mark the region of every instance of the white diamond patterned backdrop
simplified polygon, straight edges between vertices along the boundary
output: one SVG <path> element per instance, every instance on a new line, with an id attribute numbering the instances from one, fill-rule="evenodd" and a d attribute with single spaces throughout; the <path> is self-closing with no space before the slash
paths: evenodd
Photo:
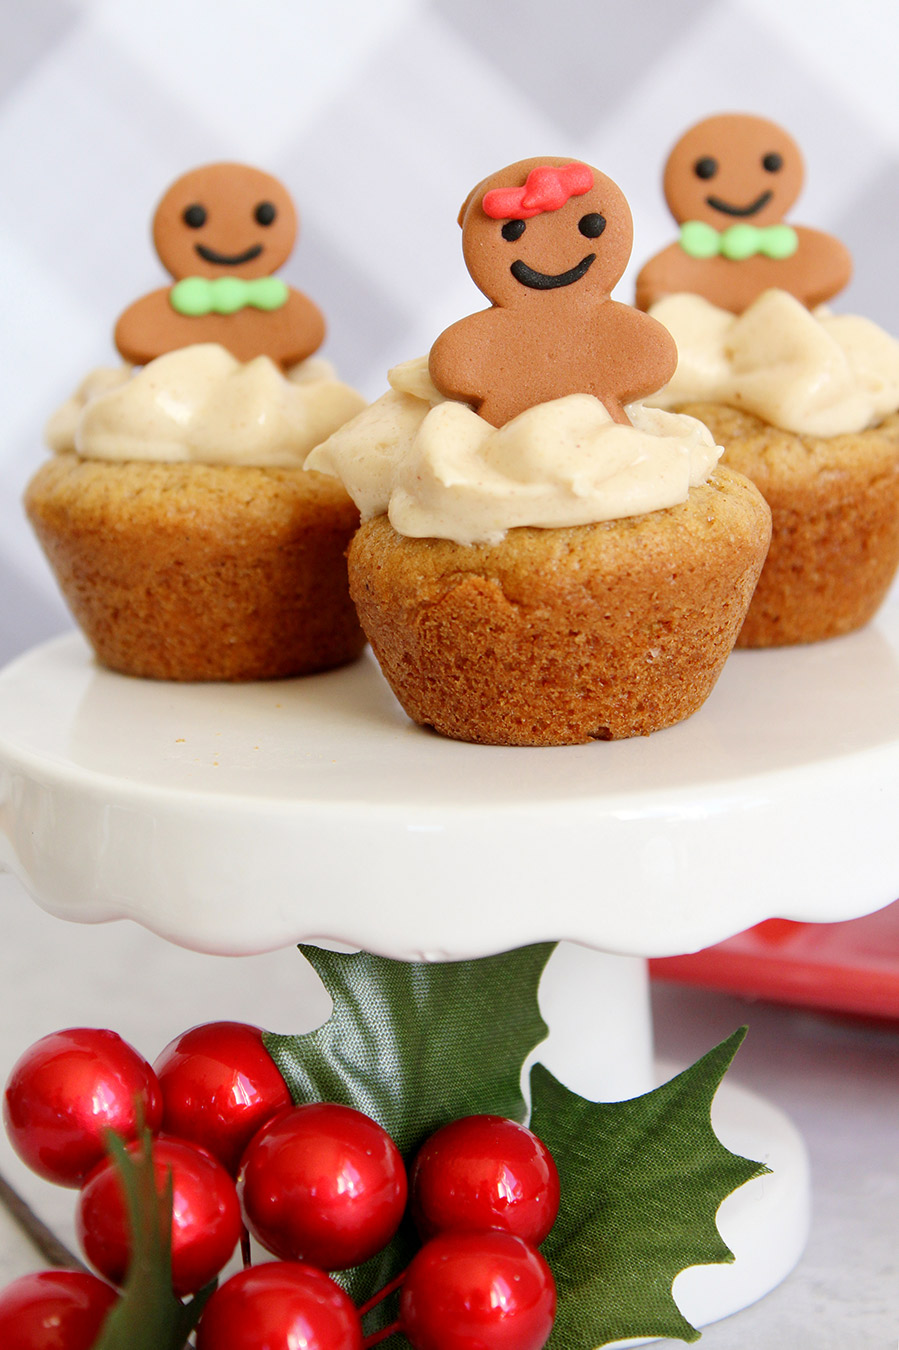
<path id="1" fill-rule="evenodd" d="M 677 132 L 699 116 L 726 109 L 758 110 L 788 125 L 805 149 L 809 178 L 795 218 L 840 233 L 856 255 L 856 278 L 835 307 L 864 313 L 899 331 L 895 222 L 899 214 L 899 99 L 896 88 L 899 7 L 891 0 L 661 0 L 336 0 L 313 5 L 307 0 L 6 0 L 0 59 L 0 284 L 5 302 L 0 357 L 6 408 L 0 438 L 0 662 L 70 623 L 19 506 L 24 484 L 42 459 L 42 423 L 88 368 L 115 359 L 110 338 L 114 318 L 131 299 L 165 280 L 148 239 L 153 204 L 172 177 L 207 159 L 234 158 L 260 164 L 286 180 L 302 212 L 303 234 L 284 275 L 318 299 L 330 317 L 327 355 L 370 397 L 382 391 L 387 365 L 425 350 L 442 327 L 483 302 L 463 270 L 455 214 L 468 188 L 491 169 L 529 154 L 573 154 L 598 164 L 622 185 L 632 204 L 636 228 L 634 263 L 617 294 L 628 299 L 635 265 L 673 236 L 659 188 L 661 162 Z"/>

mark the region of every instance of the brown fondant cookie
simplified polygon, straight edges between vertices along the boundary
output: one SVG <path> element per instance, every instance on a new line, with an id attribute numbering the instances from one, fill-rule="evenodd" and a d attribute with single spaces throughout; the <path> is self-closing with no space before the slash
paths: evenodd
<path id="1" fill-rule="evenodd" d="M 786 291 L 811 308 L 829 299 L 849 282 L 852 261 L 845 247 L 834 237 L 808 227 L 785 225 L 784 218 L 800 193 L 805 171 L 799 147 L 788 133 L 770 120 L 746 114 L 724 114 L 703 120 L 683 134 L 669 156 L 663 177 L 666 201 L 681 229 L 680 240 L 652 258 L 637 275 L 636 305 L 643 310 L 668 294 L 691 291 L 734 313 L 741 313 L 764 291 L 775 287 Z"/>
<path id="2" fill-rule="evenodd" d="M 454 324 L 435 341 L 428 358 L 431 377 L 444 396 L 470 404 L 486 420 L 499 427 L 530 407 L 574 393 L 589 393 L 600 399 L 616 421 L 628 422 L 623 406 L 660 388 L 672 376 L 676 362 L 675 344 L 662 326 L 627 305 L 610 300 L 610 292 L 624 271 L 632 246 L 632 222 L 628 204 L 617 185 L 593 167 L 563 159 L 528 159 L 509 166 L 481 182 L 468 197 L 460 213 L 465 263 L 476 284 L 493 306 Z"/>
<path id="3" fill-rule="evenodd" d="M 124 311 L 115 327 L 115 345 L 126 360 L 141 365 L 169 351 L 197 343 L 220 343 L 242 362 L 264 354 L 284 368 L 309 357 L 322 344 L 325 328 L 321 312 L 310 299 L 271 274 L 288 258 L 297 235 L 297 215 L 287 190 L 276 178 L 254 167 L 232 163 L 216 163 L 193 170 L 175 181 L 158 204 L 153 223 L 153 238 L 159 257 L 177 284 L 147 294 Z"/>

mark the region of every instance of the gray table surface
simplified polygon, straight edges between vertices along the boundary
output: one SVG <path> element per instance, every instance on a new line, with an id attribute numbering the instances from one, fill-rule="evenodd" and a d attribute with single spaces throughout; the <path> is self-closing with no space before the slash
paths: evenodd
<path id="1" fill-rule="evenodd" d="M 701 1344 L 715 1350 L 896 1350 L 899 1336 L 899 1027 L 849 1021 L 673 986 L 658 986 L 654 993 L 658 1052 L 665 1059 L 688 1064 L 745 1021 L 751 1029 L 732 1075 L 789 1113 L 806 1139 L 813 1161 L 814 1227 L 806 1253 L 793 1275 L 759 1304 L 706 1330 Z M 179 950 L 128 922 L 91 927 L 65 923 L 41 913 L 11 876 L 1 875 L 0 888 L 3 940 L 0 946 L 0 1073 L 4 1079 L 21 1051 L 40 1035 L 68 1025 L 112 1026 L 151 1060 L 171 1038 L 194 1023 L 225 1018 L 249 1021 L 274 1030 L 301 1031 L 317 1025 L 328 1015 L 329 1000 L 302 959 L 292 949 L 258 957 L 220 958 Z M 41 1182 L 19 1163 L 4 1137 L 0 1142 L 0 1169 L 50 1226 L 74 1249 L 74 1193 Z M 0 1213 L 0 1285 L 40 1265 L 40 1259 L 5 1216 Z"/>

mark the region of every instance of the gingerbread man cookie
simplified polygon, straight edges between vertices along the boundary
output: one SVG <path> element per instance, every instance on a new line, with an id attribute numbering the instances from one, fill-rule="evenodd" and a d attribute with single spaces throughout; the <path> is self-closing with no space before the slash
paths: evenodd
<path id="1" fill-rule="evenodd" d="M 471 192 L 460 212 L 464 260 L 476 285 L 492 302 L 492 308 L 462 319 L 441 334 L 430 350 L 429 370 L 436 387 L 448 398 L 469 403 L 485 420 L 499 427 L 530 407 L 574 393 L 590 393 L 602 401 L 616 422 L 629 422 L 623 406 L 662 387 L 673 373 L 677 359 L 673 341 L 662 326 L 631 307 L 611 300 L 610 292 L 623 273 L 632 247 L 632 222 L 628 204 L 615 182 L 586 164 L 556 158 L 523 160 L 488 177 Z"/>
<path id="2" fill-rule="evenodd" d="M 652 258 L 637 276 L 636 305 L 643 310 L 670 293 L 696 292 L 721 308 L 740 314 L 764 291 L 774 287 L 789 292 L 811 309 L 843 289 L 851 276 L 851 259 L 845 247 L 834 237 L 809 228 L 784 224 L 784 217 L 800 193 L 804 175 L 802 156 L 792 136 L 769 120 L 746 114 L 726 114 L 705 119 L 686 132 L 671 151 L 664 173 L 664 193 L 670 210 L 681 227 L 680 240 Z"/>
<path id="3" fill-rule="evenodd" d="M 141 365 L 169 351 L 198 343 L 219 343 L 242 362 L 265 354 L 282 367 L 293 365 L 317 351 L 326 330 L 321 312 L 310 299 L 271 274 L 288 258 L 297 235 L 297 215 L 287 191 L 277 179 L 253 167 L 232 163 L 216 163 L 196 169 L 177 179 L 160 201 L 153 222 L 153 238 L 157 253 L 177 284 L 150 293 L 127 308 L 117 322 L 114 342 L 124 359 Z"/>

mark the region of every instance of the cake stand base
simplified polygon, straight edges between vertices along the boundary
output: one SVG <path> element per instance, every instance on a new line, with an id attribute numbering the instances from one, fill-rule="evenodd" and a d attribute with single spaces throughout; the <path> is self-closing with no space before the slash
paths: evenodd
<path id="1" fill-rule="evenodd" d="M 559 942 L 542 973 L 538 993 L 539 1007 L 549 1029 L 548 1038 L 537 1047 L 526 1064 L 522 1087 L 527 1097 L 530 1064 L 539 1061 L 570 1090 L 589 1100 L 607 1102 L 628 1099 L 651 1091 L 658 1081 L 653 1060 L 653 1041 L 647 960 L 641 958 L 613 955 L 568 942 Z"/>

